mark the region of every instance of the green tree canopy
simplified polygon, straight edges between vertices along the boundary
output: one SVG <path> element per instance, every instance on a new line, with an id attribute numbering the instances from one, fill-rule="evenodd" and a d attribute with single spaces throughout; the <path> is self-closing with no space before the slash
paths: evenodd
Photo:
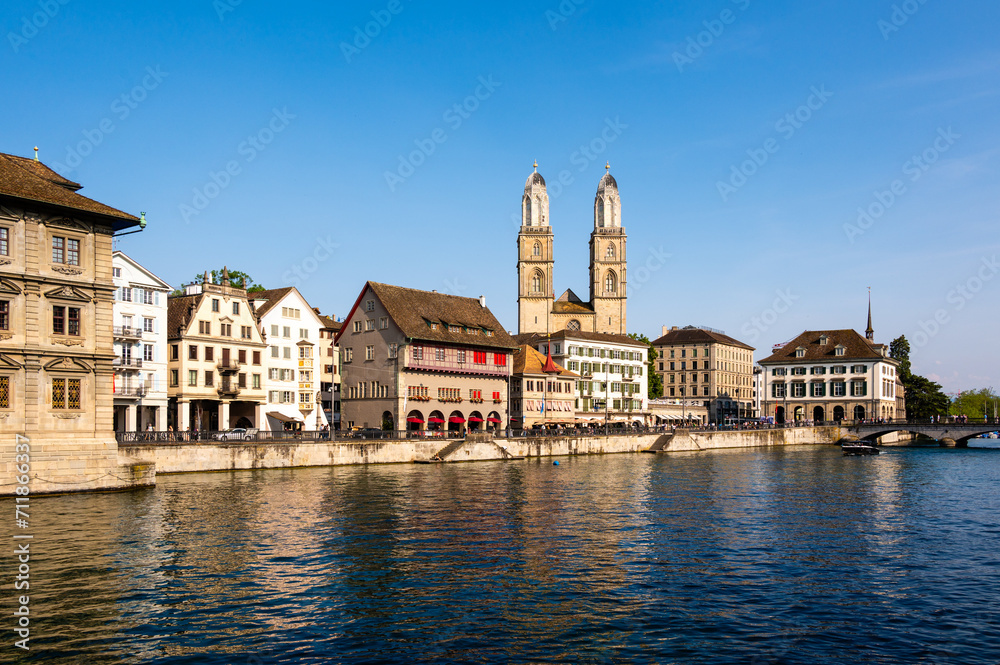
<path id="1" fill-rule="evenodd" d="M 993 418 L 995 413 L 1000 411 L 1000 399 L 992 388 L 963 391 L 950 404 L 950 415 L 964 415 L 970 418 Z"/>
<path id="2" fill-rule="evenodd" d="M 632 333 L 627 336 L 639 342 L 645 343 L 648 347 L 647 376 L 648 399 L 655 399 L 663 396 L 663 384 L 662 377 L 655 370 L 655 361 L 658 357 L 657 353 L 648 337 L 644 335 L 636 333 Z"/>
<path id="3" fill-rule="evenodd" d="M 942 391 L 940 385 L 923 377 L 912 373 L 909 357 L 910 351 L 910 344 L 903 335 L 890 342 L 890 357 L 899 361 L 899 377 L 903 385 L 905 393 L 907 420 L 920 420 L 939 415 L 948 415 L 950 403 L 948 398 Z"/>

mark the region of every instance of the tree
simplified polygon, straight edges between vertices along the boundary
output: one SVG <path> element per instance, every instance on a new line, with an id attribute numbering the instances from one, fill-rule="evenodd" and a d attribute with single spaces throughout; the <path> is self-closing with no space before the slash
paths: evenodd
<path id="1" fill-rule="evenodd" d="M 904 336 L 900 336 L 890 343 L 890 357 L 899 361 L 898 375 L 903 385 L 906 403 L 906 414 L 908 420 L 917 420 L 928 419 L 932 416 L 948 414 L 950 403 L 948 398 L 942 391 L 940 385 L 926 378 L 912 373 L 909 357 L 911 346 Z"/>
<path id="2" fill-rule="evenodd" d="M 237 270 L 228 270 L 230 284 L 234 286 L 240 286 L 246 289 L 249 294 L 266 290 L 263 286 L 256 284 L 251 276 L 247 273 Z M 212 284 L 221 284 L 222 280 L 223 270 L 213 270 L 209 272 L 209 279 Z M 195 281 L 199 282 L 203 280 L 204 274 L 195 276 Z"/>
<path id="3" fill-rule="evenodd" d="M 627 335 L 633 339 L 646 344 L 648 348 L 647 377 L 647 390 L 649 399 L 655 399 L 663 396 L 663 384 L 662 377 L 655 370 L 655 361 L 659 356 L 648 337 L 644 335 L 636 333 Z"/>
<path id="4" fill-rule="evenodd" d="M 992 388 L 984 388 L 985 389 L 963 391 L 951 402 L 950 409 L 951 415 L 965 415 L 971 418 L 992 418 L 995 410 L 1000 400 Z"/>

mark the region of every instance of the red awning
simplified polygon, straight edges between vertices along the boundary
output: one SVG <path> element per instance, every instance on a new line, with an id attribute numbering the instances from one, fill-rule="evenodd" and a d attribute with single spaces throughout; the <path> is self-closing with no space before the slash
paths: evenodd
<path id="1" fill-rule="evenodd" d="M 500 423 L 501 421 L 500 419 L 492 417 L 489 417 L 487 420 L 492 423 Z"/>
<path id="2" fill-rule="evenodd" d="M 440 424 L 445 422 L 443 419 L 435 417 L 430 417 L 428 420 L 429 423 L 436 424 Z"/>
<path id="3" fill-rule="evenodd" d="M 470 422 L 485 422 L 482 418 L 474 416 L 470 416 L 469 421 Z"/>
<path id="4" fill-rule="evenodd" d="M 407 420 L 408 423 L 422 423 L 425 421 L 420 417 L 408 417 Z"/>
<path id="5" fill-rule="evenodd" d="M 460 424 L 465 423 L 466 421 L 463 417 L 459 416 L 453 416 L 449 418 L 449 423 Z"/>

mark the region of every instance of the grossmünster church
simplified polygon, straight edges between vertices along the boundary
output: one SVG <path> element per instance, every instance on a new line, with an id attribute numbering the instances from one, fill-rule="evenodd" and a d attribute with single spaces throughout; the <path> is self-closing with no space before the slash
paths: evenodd
<path id="1" fill-rule="evenodd" d="M 554 274 L 553 234 L 549 216 L 549 199 L 544 178 L 537 172 L 537 162 L 534 170 L 527 180 L 522 201 L 522 223 L 518 237 L 518 293 L 519 333 L 553 333 L 563 330 L 626 335 L 626 234 L 621 222 L 621 201 L 617 184 L 608 167 L 598 186 L 594 204 L 594 225 L 590 241 L 590 286 L 589 301 L 584 301 L 569 288 L 556 300 L 553 282 Z"/>

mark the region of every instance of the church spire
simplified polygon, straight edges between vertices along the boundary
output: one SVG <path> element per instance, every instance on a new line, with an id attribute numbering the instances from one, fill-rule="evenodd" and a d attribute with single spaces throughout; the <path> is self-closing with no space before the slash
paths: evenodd
<path id="1" fill-rule="evenodd" d="M 868 316 L 866 334 L 866 338 L 870 341 L 874 341 L 874 332 L 872 324 L 871 301 L 871 289 L 869 286 L 868 291 L 869 291 Z"/>

